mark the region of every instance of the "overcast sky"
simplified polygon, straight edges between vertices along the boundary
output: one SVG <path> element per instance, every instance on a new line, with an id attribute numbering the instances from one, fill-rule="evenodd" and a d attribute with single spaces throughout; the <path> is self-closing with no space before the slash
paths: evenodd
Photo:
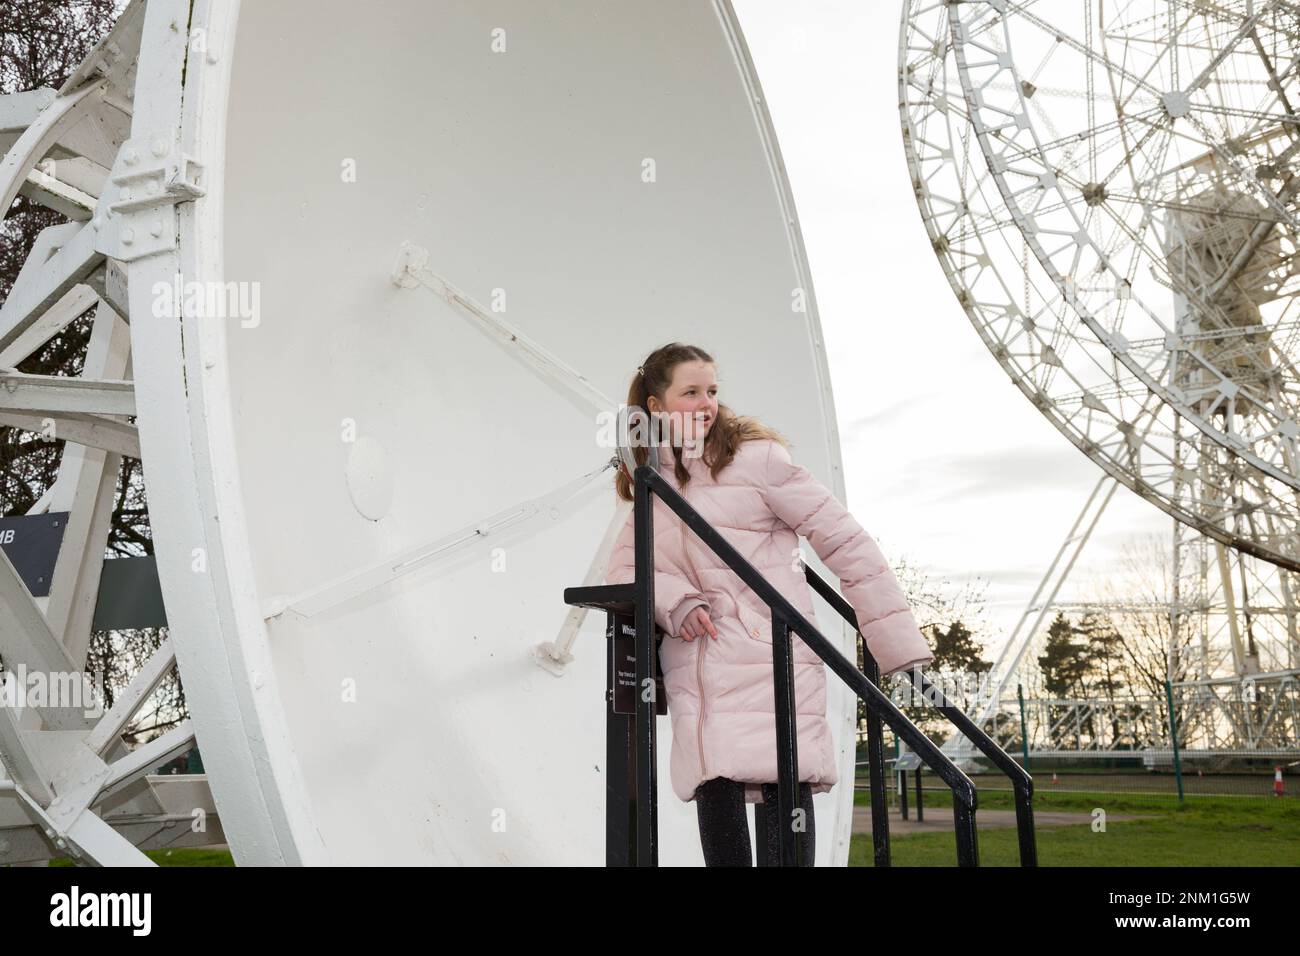
<path id="1" fill-rule="evenodd" d="M 1006 640 L 1102 472 L 1035 410 L 989 353 L 958 304 L 930 247 L 909 183 L 898 118 L 897 63 L 900 0 L 733 0 L 776 127 L 807 246 L 830 363 L 847 480 L 848 506 L 894 563 L 903 557 L 956 587 L 970 577 L 984 580 L 993 640 Z M 1172 519 L 1125 488 L 1118 489 L 1061 598 L 1084 597 L 1088 579 L 1104 572 L 1133 534 L 1171 535 Z"/>

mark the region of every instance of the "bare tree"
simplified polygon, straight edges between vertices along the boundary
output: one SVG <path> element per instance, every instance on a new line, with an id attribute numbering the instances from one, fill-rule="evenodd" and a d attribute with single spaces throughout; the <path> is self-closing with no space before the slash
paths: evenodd
<path id="1" fill-rule="evenodd" d="M 1154 533 L 1131 538 L 1122 545 L 1120 558 L 1106 574 L 1091 581 L 1090 598 L 1104 614 L 1105 627 L 1093 638 L 1093 690 L 1115 701 L 1112 716 L 1114 739 L 1119 739 L 1119 714 L 1124 713 L 1127 738 L 1131 732 L 1133 740 L 1164 738 L 1168 719 L 1165 690 L 1165 679 L 1187 680 L 1192 659 L 1187 652 L 1195 637 L 1194 628 L 1184 619 L 1174 637 L 1172 609 L 1174 592 L 1172 542 L 1168 536 Z M 1150 709 L 1139 704 L 1143 699 L 1151 701 Z M 1173 648 L 1172 673 L 1170 657 L 1171 644 Z"/>
<path id="2" fill-rule="evenodd" d="M 1172 621 L 1171 612 L 1174 590 L 1171 544 L 1167 536 L 1154 533 L 1131 538 L 1122 545 L 1120 557 L 1110 574 L 1093 580 L 1093 600 L 1107 608 L 1107 615 L 1117 634 L 1107 645 L 1120 654 L 1119 660 L 1108 660 L 1109 679 L 1137 694 L 1163 698 L 1165 679 L 1180 680 L 1186 678 L 1188 656 L 1185 651 L 1192 641 L 1192 628 L 1181 625 L 1175 644 L 1174 674 L 1169 673 Z"/>

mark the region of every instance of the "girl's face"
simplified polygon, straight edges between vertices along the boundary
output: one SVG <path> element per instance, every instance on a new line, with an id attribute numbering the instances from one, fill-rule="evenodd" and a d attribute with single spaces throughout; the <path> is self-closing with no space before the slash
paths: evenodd
<path id="1" fill-rule="evenodd" d="M 716 420 L 718 407 L 718 389 L 714 364 L 699 360 L 679 362 L 674 369 L 672 382 L 667 389 L 662 403 L 656 396 L 649 396 L 648 405 L 651 412 L 666 413 L 670 420 L 674 443 L 702 441 Z"/>

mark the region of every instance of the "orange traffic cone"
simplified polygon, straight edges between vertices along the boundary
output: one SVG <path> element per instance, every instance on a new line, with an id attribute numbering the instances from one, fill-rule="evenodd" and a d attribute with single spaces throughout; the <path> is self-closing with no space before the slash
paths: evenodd
<path id="1" fill-rule="evenodd" d="M 1055 784 L 1059 783 L 1057 775 L 1055 771 L 1053 771 L 1052 778 L 1052 783 Z"/>
<path id="2" fill-rule="evenodd" d="M 1282 797 L 1284 794 L 1284 789 L 1282 768 L 1279 764 L 1275 766 L 1274 787 L 1274 792 L 1275 796 Z"/>

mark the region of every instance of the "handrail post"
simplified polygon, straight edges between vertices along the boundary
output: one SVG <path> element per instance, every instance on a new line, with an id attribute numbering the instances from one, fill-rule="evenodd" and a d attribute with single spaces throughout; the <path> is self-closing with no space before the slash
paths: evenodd
<path id="1" fill-rule="evenodd" d="M 803 866 L 806 858 L 806 820 L 800 828 L 794 828 L 795 807 L 800 805 L 798 798 L 798 762 L 796 706 L 794 687 L 792 639 L 789 626 L 774 610 L 772 616 L 772 641 L 777 759 L 780 866 Z"/>
<path id="2" fill-rule="evenodd" d="M 954 799 L 954 822 L 958 865 L 975 867 L 979 865 L 978 858 L 978 848 L 974 816 L 974 811 L 963 802 Z"/>
<path id="3" fill-rule="evenodd" d="M 881 716 L 876 712 L 865 706 L 868 734 L 868 761 L 874 859 L 874 865 L 878 867 L 889 867 L 892 861 L 890 844 L 887 797 L 885 781 L 884 738 Z M 867 650 L 864 641 L 860 639 L 859 643 L 863 652 L 863 673 L 874 685 L 879 686 L 881 682 L 879 666 Z"/>
<path id="4" fill-rule="evenodd" d="M 657 866 L 657 788 L 655 759 L 656 683 L 657 656 L 654 643 L 655 622 L 653 513 L 651 491 L 644 476 L 648 469 L 638 468 L 634 483 L 634 547 L 636 608 L 635 715 L 635 751 L 634 756 L 636 791 L 636 866 Z"/>
<path id="5" fill-rule="evenodd" d="M 1017 682 L 1017 694 L 1019 710 L 1022 745 L 1023 767 L 1027 774 L 1030 770 L 1030 754 L 1028 744 L 1028 734 L 1025 710 L 1025 702 L 1022 683 Z"/>
<path id="6" fill-rule="evenodd" d="M 624 867 L 635 865 L 637 833 L 633 830 L 636 802 L 635 769 L 633 757 L 635 725 L 635 717 L 619 713 L 616 700 L 621 628 L 626 624 L 634 631 L 636 626 L 634 616 L 607 611 L 606 702 L 606 867 Z"/>
<path id="7" fill-rule="evenodd" d="M 895 754 L 894 785 L 899 797 L 901 820 L 909 821 L 908 795 L 906 773 L 905 769 L 898 769 L 902 754 L 902 741 L 896 734 L 895 739 Z"/>
<path id="8" fill-rule="evenodd" d="M 892 863 L 888 810 L 888 773 L 885 762 L 883 722 L 879 713 L 859 698 L 864 711 L 867 728 L 867 751 L 874 865 L 878 867 L 889 867 Z M 841 596 L 828 586 L 816 572 L 804 564 L 805 578 L 809 585 L 853 626 L 857 637 L 856 647 L 862 654 L 861 672 L 874 686 L 879 687 L 882 681 L 879 666 L 867 647 L 858 627 L 855 612 L 844 610 L 845 605 Z"/>

